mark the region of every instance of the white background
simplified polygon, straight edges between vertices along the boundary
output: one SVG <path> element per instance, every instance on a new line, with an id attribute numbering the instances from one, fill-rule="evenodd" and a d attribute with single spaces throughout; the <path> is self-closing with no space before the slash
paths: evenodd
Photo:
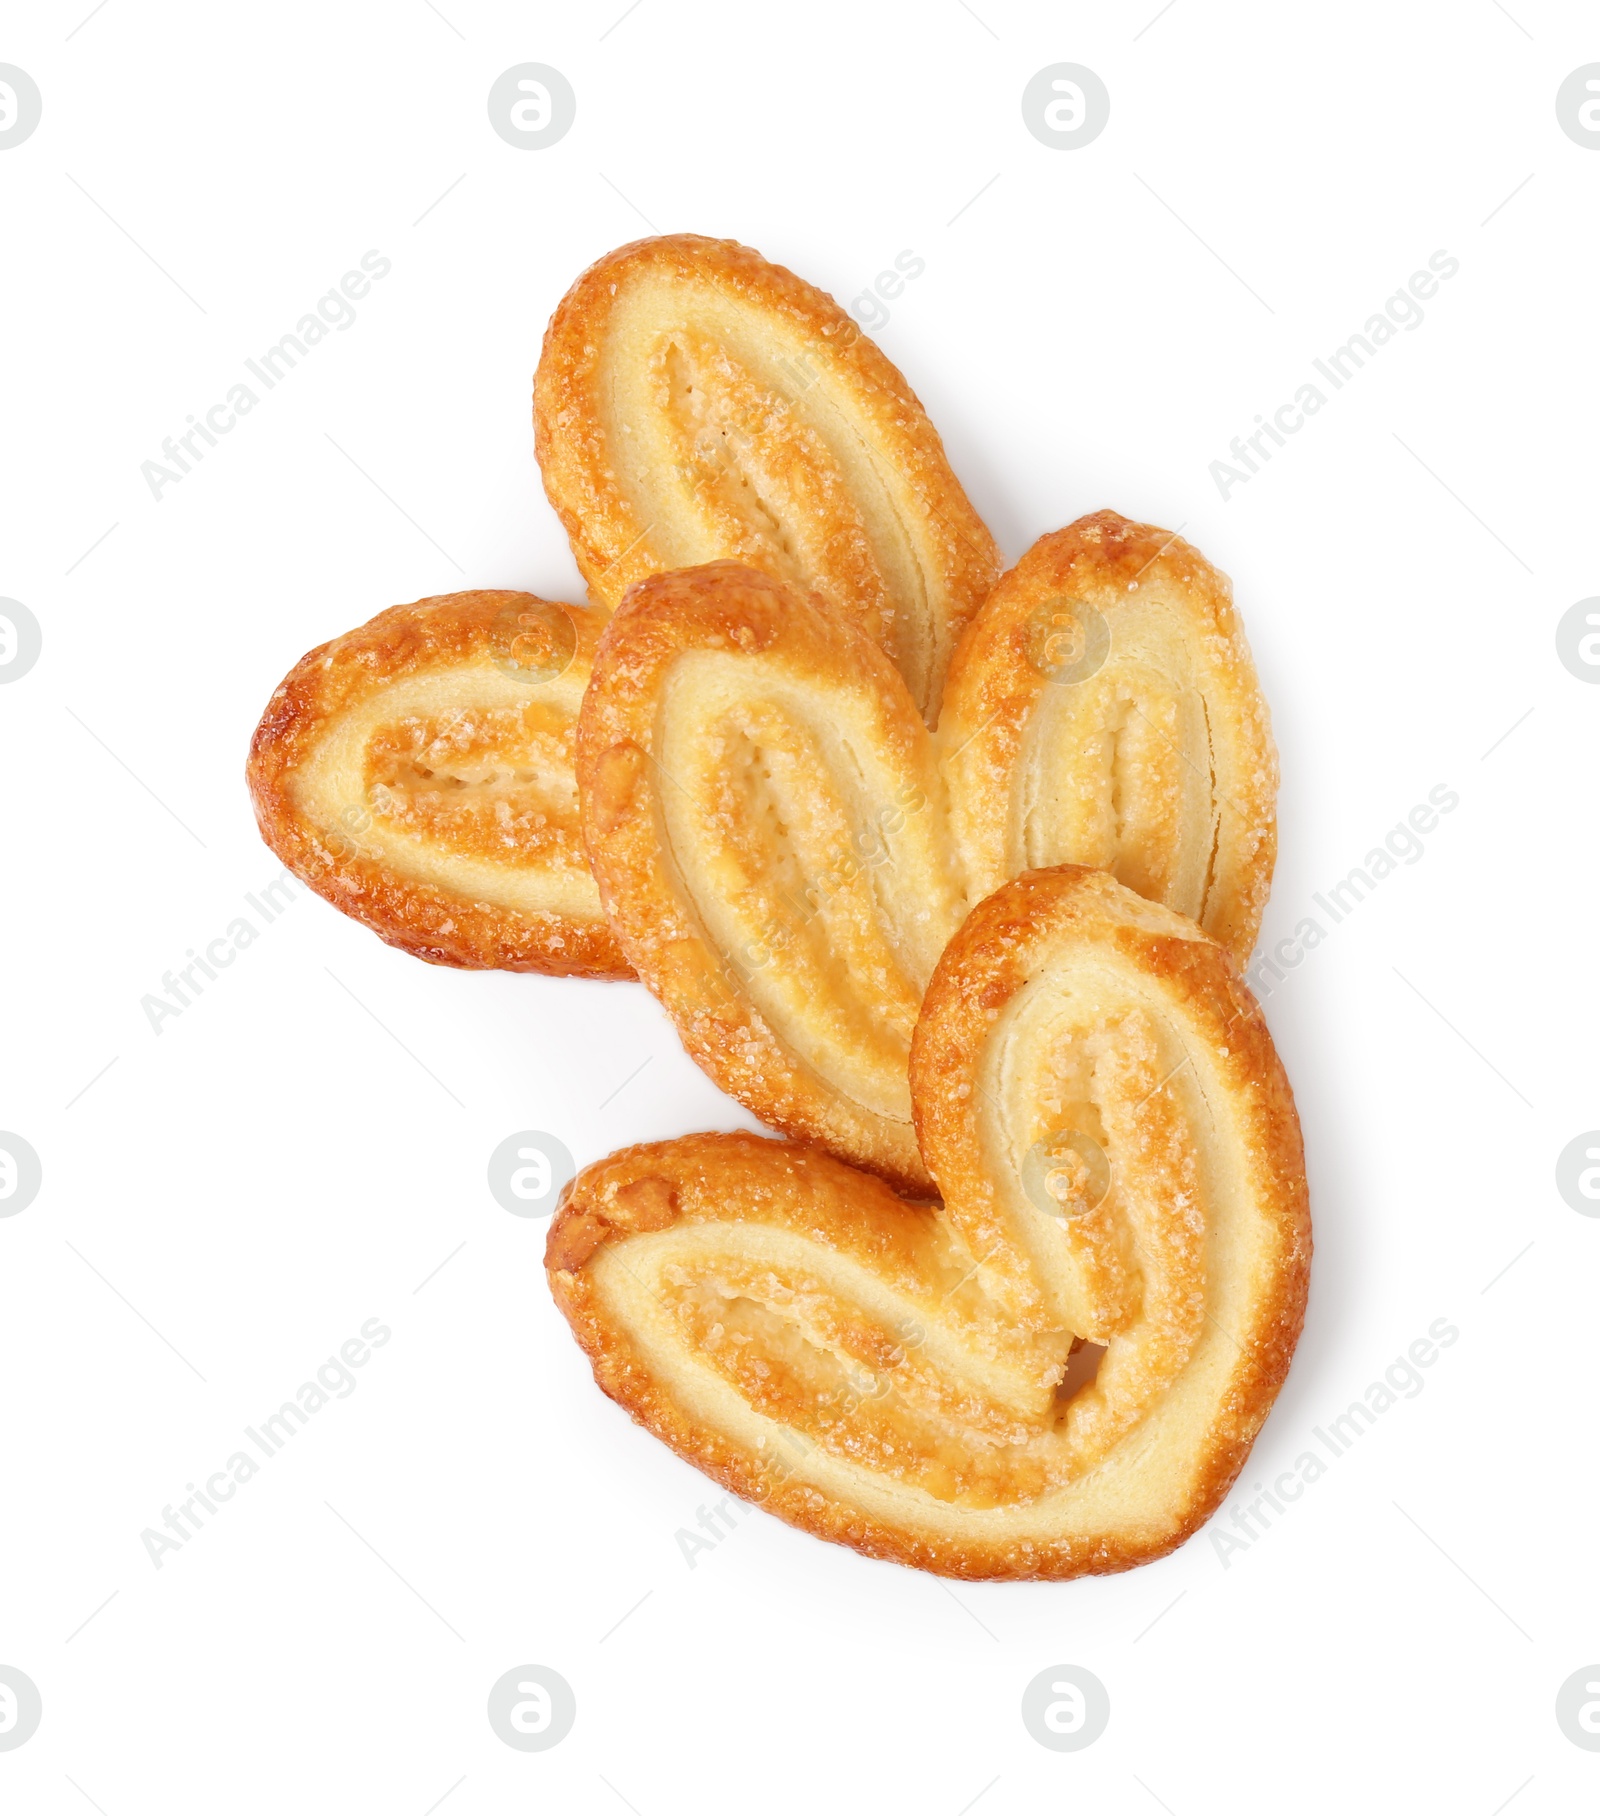
<path id="1" fill-rule="evenodd" d="M 43 124 L 0 161 L 2 593 L 41 620 L 43 659 L 0 697 L 8 870 L 1 1122 L 39 1149 L 44 1190 L 0 1229 L 4 1515 L 0 1658 L 39 1684 L 44 1723 L 0 1764 L 0 1806 L 21 1816 L 227 1811 L 706 1811 L 1344 1810 L 1351 1800 L 1485 1816 L 1594 1808 L 1600 1765 L 1556 1726 L 1556 1689 L 1600 1654 L 1595 1548 L 1595 1223 L 1556 1194 L 1556 1154 L 1597 1122 L 1593 768 L 1600 697 L 1557 662 L 1555 621 L 1600 585 L 1594 548 L 1598 155 L 1558 131 L 1555 89 L 1600 52 L 1596 15 L 1575 0 L 1352 1 L 1335 9 L 1197 0 L 1093 3 L 648 0 L 532 8 L 475 0 L 215 6 L 53 3 L 8 8 L 0 52 L 39 83 Z M 920 394 L 1009 561 L 1037 535 L 1103 505 L 1183 532 L 1233 577 L 1282 748 L 1281 848 L 1269 943 L 1441 782 L 1461 804 L 1266 1004 L 1302 1107 L 1318 1247 L 1305 1340 L 1243 1481 L 1269 1480 L 1437 1318 L 1461 1339 L 1271 1531 L 1223 1565 L 1209 1534 L 1135 1574 L 1059 1585 L 952 1586 L 819 1543 L 754 1511 L 691 1571 L 677 1542 L 711 1487 L 601 1399 L 545 1288 L 542 1225 L 508 1217 L 487 1192 L 486 1156 L 514 1129 L 555 1131 L 583 1164 L 625 1143 L 747 1120 L 699 1075 L 640 988 L 425 968 L 306 895 L 157 1036 L 139 1004 L 279 869 L 256 837 L 241 777 L 248 735 L 274 684 L 303 651 L 397 601 L 473 585 L 582 597 L 532 460 L 529 381 L 550 309 L 589 260 L 653 227 L 739 237 L 850 303 L 905 248 L 927 261 L 876 336 Z M 394 1335 L 336 1400 L 158 1572 L 139 1537 L 370 1317 Z M 139 470 L 373 247 L 394 267 L 337 332 L 158 503 Z M 1441 248 L 1461 272 L 1263 471 L 1223 501 L 1207 470 Z M 1091 1669 L 1110 1690 L 1111 1725 L 1085 1752 L 1048 1753 L 1022 1727 L 1022 1687 L 1058 1662 Z M 1028 77 L 1058 60 L 1088 64 L 1111 91 L 1110 127 L 1082 151 L 1037 144 L 1018 108 Z M 530 59 L 564 71 L 578 95 L 575 128 L 549 150 L 516 151 L 489 130 L 489 84 Z M 533 1661 L 573 1684 L 578 1722 L 551 1752 L 511 1752 L 485 1720 L 488 1686 Z"/>

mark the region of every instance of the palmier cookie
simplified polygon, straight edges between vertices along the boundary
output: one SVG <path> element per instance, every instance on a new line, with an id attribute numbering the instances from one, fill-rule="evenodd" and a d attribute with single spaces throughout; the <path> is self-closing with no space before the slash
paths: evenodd
<path id="1" fill-rule="evenodd" d="M 1272 868 L 1274 755 L 1252 669 L 1220 575 L 1166 534 L 1102 513 L 1045 542 L 1072 551 L 1067 595 L 1038 583 L 1038 548 L 1004 579 L 967 633 L 952 670 L 952 718 L 930 738 L 899 678 L 866 638 L 822 600 L 730 563 L 652 578 L 633 591 L 603 636 L 580 720 L 578 755 L 586 841 L 607 912 L 629 962 L 668 1009 L 689 1052 L 722 1087 L 768 1123 L 914 1190 L 929 1184 L 915 1143 L 907 1065 L 912 1030 L 927 977 L 970 903 L 1007 876 L 1047 861 L 1090 861 L 1199 918 L 1243 962 L 1255 935 Z M 1056 620 L 1071 599 L 1098 615 L 1108 641 L 1095 672 L 1071 677 Z M 1042 647 L 1060 659 L 1051 677 L 1037 667 Z"/>
<path id="2" fill-rule="evenodd" d="M 535 382 L 536 448 L 547 494 L 567 530 L 578 565 L 597 598 L 614 607 L 633 584 L 658 571 L 735 558 L 825 597 L 892 657 L 920 713 L 933 720 L 955 640 L 999 573 L 995 546 L 951 470 L 939 437 L 902 375 L 829 296 L 742 245 L 691 234 L 636 241 L 605 256 L 579 278 L 551 318 Z"/>
<path id="3" fill-rule="evenodd" d="M 397 606 L 305 656 L 275 691 L 252 741 L 247 778 L 263 838 L 291 870 L 326 899 L 391 944 L 431 962 L 462 967 L 627 977 L 630 970 L 604 920 L 581 843 L 572 749 L 578 708 L 604 613 L 554 604 L 517 591 L 472 591 Z"/>
<path id="4" fill-rule="evenodd" d="M 1265 909 L 1275 857 L 1277 766 L 1266 707 L 1225 576 L 1178 536 L 1101 510 L 1039 540 L 1003 578 L 962 640 L 946 688 L 938 730 L 954 831 L 975 900 L 1024 870 L 1067 861 L 1102 866 L 1131 888 L 1194 919 L 1244 967 Z"/>
<path id="5" fill-rule="evenodd" d="M 1126 1568 L 1167 1554 L 1211 1515 L 1235 1478 L 1285 1376 L 1303 1318 L 1311 1244 L 1301 1141 L 1291 1093 L 1260 1014 L 1225 953 L 1191 923 L 1094 871 L 1072 866 L 1028 874 L 977 907 L 936 967 L 917 1027 L 912 1068 L 918 1132 L 944 1207 L 916 1202 L 813 1148 L 743 1135 L 703 1135 L 627 1149 L 577 1176 L 550 1230 L 546 1260 L 552 1290 L 606 1393 L 688 1462 L 791 1524 L 872 1555 L 962 1578 L 1060 1578 Z"/>
<path id="6" fill-rule="evenodd" d="M 819 599 L 739 564 L 723 563 L 648 579 L 633 591 L 602 639 L 580 719 L 577 758 L 587 851 L 612 927 L 631 965 L 668 1010 L 688 1051 L 719 1085 L 775 1128 L 811 1137 L 904 1183 L 924 1181 L 912 1129 L 906 1060 L 923 988 L 966 908 L 962 881 L 950 849 L 932 741 L 896 669 L 862 631 Z"/>

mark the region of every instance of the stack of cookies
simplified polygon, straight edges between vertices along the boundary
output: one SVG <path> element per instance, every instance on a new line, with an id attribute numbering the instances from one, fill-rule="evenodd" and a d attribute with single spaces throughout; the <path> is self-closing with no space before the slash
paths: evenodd
<path id="1" fill-rule="evenodd" d="M 954 1576 L 1058 1578 L 1147 1562 L 1189 1537 L 1226 1495 L 1284 1377 L 1303 1317 L 1311 1239 L 1298 1122 L 1279 1060 L 1241 974 L 1256 937 L 1274 865 L 1276 765 L 1266 710 L 1225 577 L 1177 536 L 1102 511 L 1044 537 L 1007 573 L 907 381 L 828 296 L 738 244 L 672 235 L 621 248 L 580 277 L 551 320 L 534 386 L 538 464 L 591 594 L 586 608 L 507 591 L 465 592 L 395 608 L 306 656 L 274 694 L 252 743 L 248 780 L 266 841 L 311 888 L 389 941 L 433 963 L 639 980 L 660 999 L 697 1064 L 785 1139 L 703 1134 L 627 1149 L 578 1174 L 554 1219 L 546 1256 L 551 1287 L 604 1391 L 696 1467 L 795 1525 L 866 1552 Z"/>

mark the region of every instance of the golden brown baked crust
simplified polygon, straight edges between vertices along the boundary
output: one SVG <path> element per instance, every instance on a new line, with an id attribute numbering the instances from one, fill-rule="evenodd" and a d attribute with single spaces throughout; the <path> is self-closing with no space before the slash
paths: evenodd
<path id="1" fill-rule="evenodd" d="M 475 591 L 431 598 L 391 609 L 304 657 L 277 688 L 253 737 L 246 776 L 263 838 L 288 868 L 331 903 L 397 947 L 437 964 L 612 977 L 632 975 L 604 920 L 582 849 L 572 757 L 576 715 L 604 615 L 509 591 Z"/>
<path id="2" fill-rule="evenodd" d="M 999 573 L 995 546 L 950 469 L 941 441 L 902 375 L 830 297 L 745 246 L 693 235 L 669 235 L 628 244 L 602 258 L 576 281 L 550 321 L 535 382 L 536 447 L 547 494 L 567 530 L 579 566 L 597 598 L 614 608 L 632 585 L 658 571 L 734 558 L 825 595 L 892 656 L 924 715 L 935 712 L 955 639 Z"/>
<path id="3" fill-rule="evenodd" d="M 1169 1553 L 1215 1511 L 1236 1476 L 1285 1376 L 1303 1318 L 1311 1242 L 1302 1152 L 1292 1097 L 1258 1010 L 1221 949 L 1180 916 L 1137 897 L 1102 873 L 1070 866 L 1022 877 L 976 908 L 938 965 L 918 1023 L 912 1067 L 918 1127 L 946 1207 L 914 1203 L 815 1149 L 743 1135 L 701 1135 L 628 1149 L 578 1175 L 556 1215 L 546 1251 L 551 1288 L 606 1393 L 687 1461 L 792 1524 L 865 1553 L 961 1578 L 1057 1578 L 1123 1569 Z"/>
<path id="4" fill-rule="evenodd" d="M 680 563 L 736 554 L 769 571 L 820 587 L 900 664 L 927 712 L 935 709 L 955 639 L 999 571 L 994 544 L 950 471 L 940 440 L 902 376 L 826 295 L 736 243 L 680 234 L 639 242 L 611 253 L 580 277 L 551 319 L 536 381 L 536 441 L 546 487 L 597 601 L 613 607 L 635 580 Z M 296 772 L 319 746 L 322 725 L 383 683 L 432 673 L 431 707 L 439 724 L 499 713 L 470 755 L 516 757 L 521 733 L 512 701 L 486 670 L 488 621 L 518 595 L 482 593 L 418 601 L 310 654 L 280 688 L 254 740 L 249 777 L 264 837 L 299 876 L 388 941 L 436 963 L 614 976 L 628 974 L 582 865 L 568 798 L 575 783 L 564 750 L 600 618 L 559 608 L 578 630 L 573 670 L 547 687 L 531 762 L 514 762 L 497 783 L 470 779 L 476 805 L 511 813 L 516 827 L 475 825 L 464 797 L 425 829 L 413 765 L 400 765 L 405 787 L 383 797 L 406 808 L 407 827 L 386 827 L 361 796 L 369 778 L 306 785 Z"/>
<path id="5" fill-rule="evenodd" d="M 1226 577 L 1178 536 L 1101 510 L 1037 541 L 1001 581 L 963 637 L 950 672 L 939 726 L 954 823 L 977 897 L 1024 870 L 1070 861 L 1104 867 L 1133 889 L 1196 920 L 1245 966 L 1259 929 L 1274 866 L 1277 769 L 1267 713 Z"/>
<path id="6" fill-rule="evenodd" d="M 605 631 L 579 721 L 579 773 L 586 841 L 607 913 L 628 960 L 670 1013 L 689 1052 L 721 1086 L 769 1124 L 917 1191 L 930 1185 L 913 1140 L 907 1063 L 922 987 L 968 906 L 1017 872 L 1068 857 L 1105 866 L 1135 888 L 1194 916 L 1246 960 L 1271 878 L 1275 765 L 1265 711 L 1223 581 L 1196 552 L 1163 533 L 1102 512 L 1038 543 L 984 605 L 961 642 L 937 735 L 928 735 L 896 670 L 829 602 L 732 562 L 650 577 L 631 592 Z M 1069 680 L 1039 664 L 1040 643 L 1077 624 L 1063 603 L 1100 617 L 1105 639 L 1092 673 Z"/>
<path id="7" fill-rule="evenodd" d="M 912 1131 L 906 1055 L 923 988 L 965 905 L 949 859 L 930 739 L 893 665 L 864 634 L 820 600 L 732 562 L 644 580 L 602 637 L 579 723 L 577 758 L 587 851 L 606 911 L 629 962 L 671 1013 L 686 1048 L 715 1081 L 775 1128 L 810 1137 L 905 1184 L 926 1183 Z"/>

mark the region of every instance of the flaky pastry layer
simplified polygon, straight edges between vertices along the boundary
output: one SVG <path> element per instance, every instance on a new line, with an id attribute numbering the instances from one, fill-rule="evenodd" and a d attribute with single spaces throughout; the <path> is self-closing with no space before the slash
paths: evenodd
<path id="1" fill-rule="evenodd" d="M 580 276 L 551 319 L 535 382 L 536 447 L 546 491 L 568 533 L 579 566 L 596 597 L 614 608 L 632 585 L 658 571 L 735 558 L 826 597 L 895 660 L 920 711 L 933 718 L 956 637 L 992 585 L 1000 567 L 993 542 L 950 469 L 940 438 L 902 375 L 829 296 L 745 246 L 695 235 L 669 235 L 624 245 Z"/>
<path id="2" fill-rule="evenodd" d="M 653 577 L 634 590 L 601 644 L 579 723 L 578 768 L 587 850 L 608 916 L 630 963 L 671 1014 L 686 1048 L 719 1085 L 774 1127 L 810 1136 L 905 1183 L 924 1178 L 914 1139 L 906 1059 L 923 988 L 966 906 L 948 847 L 931 740 L 894 666 L 860 630 L 820 600 L 735 563 Z"/>
<path id="3" fill-rule="evenodd" d="M 557 1213 L 546 1250 L 551 1288 L 606 1393 L 687 1461 L 790 1523 L 868 1554 L 962 1578 L 1059 1578 L 1124 1569 L 1168 1553 L 1210 1516 L 1236 1476 L 1285 1376 L 1303 1318 L 1311 1242 L 1301 1143 L 1291 1093 L 1258 1010 L 1222 950 L 1189 922 L 1094 871 L 1070 866 L 1026 875 L 974 910 L 934 970 L 917 1026 L 911 1070 L 918 1131 L 944 1206 L 911 1201 L 814 1148 L 742 1135 L 702 1135 L 628 1149 L 578 1175 Z"/>
<path id="4" fill-rule="evenodd" d="M 1060 861 L 1088 862 L 1194 918 L 1244 962 L 1260 922 L 1274 854 L 1275 765 L 1265 711 L 1223 577 L 1177 539 L 1104 511 L 1042 541 L 1002 582 L 964 634 L 937 734 L 928 734 L 898 674 L 859 628 L 824 600 L 733 562 L 656 576 L 635 587 L 606 630 L 580 717 L 578 763 L 586 842 L 608 916 L 629 961 L 671 1014 L 687 1049 L 718 1084 L 770 1124 L 914 1190 L 929 1184 L 914 1138 L 908 1064 L 912 1029 L 932 966 L 971 904 L 1020 871 Z"/>
<path id="5" fill-rule="evenodd" d="M 1276 852 L 1277 765 L 1267 711 L 1226 576 L 1178 536 L 1101 510 L 1038 540 L 1000 582 L 962 640 L 947 683 L 938 729 L 955 830 L 976 899 L 1022 871 L 1068 861 L 1104 867 L 1133 890 L 1191 917 L 1246 965 L 1265 909 Z"/>
<path id="6" fill-rule="evenodd" d="M 331 903 L 391 944 L 435 964 L 623 978 L 632 974 L 604 919 L 581 842 L 573 753 L 577 713 L 604 614 L 543 601 L 530 594 L 490 590 L 435 597 L 391 609 L 305 656 L 277 688 L 253 737 L 246 776 L 262 835 L 288 868 Z"/>

